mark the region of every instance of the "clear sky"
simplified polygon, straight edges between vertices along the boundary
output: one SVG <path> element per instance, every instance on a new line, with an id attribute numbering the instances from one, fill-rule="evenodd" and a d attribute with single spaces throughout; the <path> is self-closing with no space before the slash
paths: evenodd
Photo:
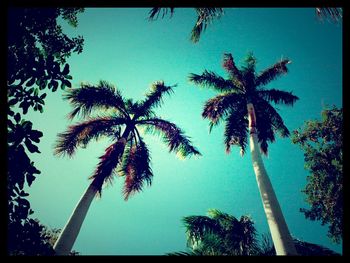
<path id="1" fill-rule="evenodd" d="M 165 97 L 163 106 L 157 109 L 157 113 L 164 118 L 174 122 L 186 132 L 204 156 L 179 161 L 156 137 L 145 135 L 145 140 L 150 147 L 154 176 L 152 186 L 133 196 L 126 203 L 122 197 L 122 178 L 115 178 L 113 185 L 103 189 L 102 198 L 93 201 L 73 249 L 84 255 L 155 255 L 186 250 L 185 230 L 181 221 L 182 217 L 192 215 L 204 215 L 208 209 L 215 208 L 238 217 L 242 215 L 251 215 L 259 234 L 268 233 L 268 228 L 252 166 L 249 152 L 242 158 L 235 147 L 229 155 L 224 152 L 223 125 L 214 128 L 211 134 L 208 133 L 208 121 L 202 119 L 201 114 L 204 102 L 215 95 L 214 91 L 196 87 L 188 81 L 189 73 L 202 73 L 204 69 L 212 70 L 226 78 L 226 74 L 221 66 L 223 53 L 232 53 L 238 66 L 248 51 L 253 51 L 258 61 L 257 72 L 288 56 L 292 61 L 289 73 L 272 82 L 268 87 L 291 91 L 301 99 L 292 107 L 278 106 L 279 112 L 290 131 L 297 129 L 307 120 L 319 118 L 323 105 L 333 105 L 342 106 L 342 25 L 317 21 L 314 8 L 227 8 L 223 17 L 208 27 L 197 44 L 190 43 L 189 36 L 196 19 L 195 11 L 191 8 L 175 9 L 174 16 L 151 22 L 147 20 L 148 8 L 88 8 L 78 18 L 79 24 L 76 30 L 63 23 L 65 32 L 72 36 L 81 35 L 86 39 L 82 54 L 73 56 L 68 60 L 73 78 L 72 84 L 75 88 L 82 82 L 96 83 L 100 80 L 106 80 L 116 85 L 126 97 L 141 100 L 153 81 L 162 80 L 168 85 L 178 84 L 171 96 Z M 40 143 L 41 154 L 35 154 L 31 156 L 37 168 L 42 171 L 29 189 L 31 204 L 36 216 L 44 224 L 54 228 L 62 228 L 65 224 L 89 182 L 88 178 L 92 173 L 109 140 L 94 141 L 85 149 L 79 149 L 73 159 L 53 156 L 53 146 L 58 133 L 66 130 L 67 126 L 76 122 L 67 120 L 66 116 L 71 109 L 70 104 L 62 99 L 62 90 L 47 96 L 44 113 L 29 112 L 27 116 L 44 135 Z M 305 218 L 298 208 L 307 207 L 301 192 L 305 185 L 308 173 L 304 168 L 303 152 L 287 138 L 283 139 L 277 137 L 277 141 L 269 147 L 269 156 L 263 159 L 292 235 L 305 241 L 322 245 L 341 252 L 341 246 L 332 244 L 326 236 L 327 228 Z"/>

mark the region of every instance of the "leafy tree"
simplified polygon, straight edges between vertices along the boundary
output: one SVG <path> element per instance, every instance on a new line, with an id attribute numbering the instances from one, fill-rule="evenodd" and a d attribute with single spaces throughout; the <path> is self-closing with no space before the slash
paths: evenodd
<path id="1" fill-rule="evenodd" d="M 199 41 L 201 33 L 204 32 L 208 25 L 210 24 L 216 19 L 220 18 L 223 14 L 224 12 L 222 8 L 194 8 L 196 12 L 197 16 L 197 20 L 191 32 L 191 41 L 195 43 Z M 154 21 L 152 20 L 156 20 L 159 16 L 161 12 L 162 14 L 162 19 L 169 11 L 171 16 L 172 16 L 174 12 L 174 8 L 163 8 L 155 7 L 150 10 L 149 15 L 149 20 Z"/>
<path id="2" fill-rule="evenodd" d="M 224 54 L 223 65 L 229 76 L 227 80 L 213 72 L 205 70 L 201 75 L 191 74 L 188 79 L 195 84 L 206 87 L 212 88 L 220 93 L 206 102 L 201 116 L 210 120 L 209 126 L 211 131 L 213 126 L 218 125 L 221 120 L 225 120 L 224 140 L 226 147 L 226 152 L 229 153 L 232 145 L 240 146 L 242 156 L 245 152 L 249 138 L 253 165 L 264 208 L 274 243 L 278 254 L 295 254 L 296 252 L 286 223 L 276 196 L 264 166 L 259 149 L 265 154 L 267 154 L 268 148 L 268 142 L 274 142 L 275 138 L 275 133 L 279 133 L 283 137 L 289 136 L 289 132 L 282 119 L 270 102 L 292 106 L 298 98 L 289 92 L 273 89 L 265 89 L 264 86 L 270 82 L 288 71 L 287 66 L 290 62 L 289 58 L 280 61 L 258 74 L 255 71 L 256 60 L 251 52 L 246 58 L 244 64 L 241 69 L 237 67 L 231 54 Z"/>
<path id="3" fill-rule="evenodd" d="M 182 158 L 192 155 L 200 155 L 199 151 L 192 145 L 189 139 L 177 125 L 161 118 L 156 115 L 153 109 L 161 104 L 163 95 L 172 93 L 172 87 L 165 85 L 163 81 L 156 82 L 152 85 L 144 100 L 135 102 L 131 99 L 125 99 L 117 88 L 105 81 L 100 81 L 97 86 L 83 83 L 80 88 L 70 89 L 65 97 L 74 108 L 68 117 L 73 118 L 79 114 L 86 120 L 75 125 L 70 126 L 67 131 L 59 134 L 55 150 L 55 154 L 72 156 L 78 147 L 85 147 L 92 140 L 107 137 L 111 139 L 113 143 L 106 149 L 104 154 L 100 157 L 100 161 L 90 178 L 92 181 L 80 200 L 71 217 L 67 223 L 55 245 L 55 250 L 58 255 L 64 255 L 69 253 L 75 241 L 93 198 L 97 195 L 101 195 L 102 187 L 112 181 L 114 175 L 118 174 L 125 179 L 123 193 L 126 201 L 133 193 L 142 191 L 145 184 L 151 185 L 153 174 L 150 164 L 150 153 L 139 131 L 140 127 L 153 134 L 159 134 L 164 143 L 169 147 L 169 151 L 177 153 Z"/>
<path id="4" fill-rule="evenodd" d="M 69 80 L 73 78 L 69 74 L 69 66 L 65 60 L 73 53 L 78 53 L 82 52 L 83 40 L 81 36 L 72 39 L 63 33 L 62 28 L 57 21 L 60 16 L 71 25 L 77 27 L 77 14 L 84 10 L 81 8 L 9 8 L 8 13 L 8 27 L 7 82 L 8 88 L 9 106 L 17 105 L 22 108 L 23 114 L 27 113 L 29 107 L 33 107 L 34 111 L 43 111 L 44 100 L 46 93 L 39 94 L 39 91 L 47 88 L 56 91 L 59 86 L 63 89 L 72 85 Z M 11 110 L 9 115 L 13 116 Z M 62 64 L 63 69 L 59 68 Z"/>
<path id="5" fill-rule="evenodd" d="M 36 248 L 30 249 L 33 245 L 37 246 L 39 241 L 34 239 L 40 236 L 41 226 L 27 217 L 34 214 L 26 197 L 30 195 L 23 190 L 26 183 L 29 187 L 40 172 L 29 158 L 29 153 L 40 153 L 37 145 L 43 135 L 41 131 L 33 129 L 33 123 L 24 119 L 18 111 L 21 109 L 24 116 L 30 108 L 43 113 L 46 93 L 39 94 L 43 89 L 50 89 L 55 92 L 60 84 L 61 89 L 71 86 L 70 80 L 69 69 L 66 59 L 73 53 L 78 53 L 82 51 L 83 41 L 82 37 L 70 38 L 64 34 L 61 27 L 56 21 L 60 16 L 72 26 L 77 26 L 77 14 L 84 10 L 80 8 L 18 8 L 10 7 L 7 14 L 8 29 L 7 76 L 7 113 L 7 146 L 7 189 L 9 218 L 8 223 L 8 254 L 14 254 L 18 253 L 13 250 L 25 242 L 28 246 L 24 253 L 36 253 Z M 52 252 L 40 250 L 43 255 Z M 29 231 L 31 235 L 23 236 Z M 33 240 L 29 239 L 32 234 Z"/>
<path id="6" fill-rule="evenodd" d="M 250 217 L 246 216 L 241 216 L 240 220 L 233 216 L 214 209 L 210 209 L 207 216 L 187 216 L 183 218 L 184 225 L 186 229 L 187 243 L 188 251 L 184 251 L 169 253 L 166 255 L 175 256 L 263 256 L 275 256 L 276 252 L 273 244 L 269 236 L 264 233 L 259 241 L 257 237 L 257 232 L 254 226 L 254 223 Z M 294 238 L 293 241 L 299 255 L 308 256 L 339 256 L 339 254 L 325 247 L 307 242 Z"/>
<path id="7" fill-rule="evenodd" d="M 301 210 L 305 215 L 305 217 L 311 220 L 320 220 L 322 225 L 329 224 L 328 235 L 333 242 L 339 243 L 342 239 L 343 213 L 343 154 L 342 150 L 343 142 L 343 110 L 334 106 L 330 109 L 324 109 L 322 112 L 322 120 L 313 120 L 307 121 L 303 127 L 294 131 L 292 142 L 298 144 L 304 152 L 305 164 L 305 168 L 311 173 L 307 177 L 307 185 L 303 191 L 306 196 L 306 201 L 311 207 L 307 209 L 302 208 Z"/>

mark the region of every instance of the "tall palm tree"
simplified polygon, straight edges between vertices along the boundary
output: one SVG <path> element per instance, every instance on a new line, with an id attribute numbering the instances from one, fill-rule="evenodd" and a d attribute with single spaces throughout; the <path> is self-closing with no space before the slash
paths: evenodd
<path id="1" fill-rule="evenodd" d="M 179 156 L 184 158 L 191 155 L 200 155 L 199 151 L 192 145 L 189 139 L 177 125 L 159 117 L 153 111 L 155 107 L 161 104 L 163 95 L 173 92 L 172 86 L 167 86 L 162 82 L 155 82 L 143 101 L 134 102 L 130 99 L 125 99 L 117 88 L 105 81 L 100 81 L 97 86 L 83 83 L 79 88 L 69 90 L 65 97 L 74 107 L 68 118 L 72 119 L 79 114 L 87 120 L 71 126 L 66 131 L 58 135 L 58 139 L 55 149 L 55 154 L 60 155 L 66 154 L 71 158 L 78 147 L 85 147 L 91 140 L 103 137 L 109 137 L 113 141 L 111 145 L 107 147 L 104 154 L 100 157 L 100 161 L 90 178 L 92 182 L 82 196 L 76 207 L 54 246 L 57 255 L 65 255 L 69 253 L 75 241 L 93 198 L 97 195 L 101 195 L 102 186 L 110 182 L 115 174 L 119 174 L 125 181 L 123 191 L 125 201 L 134 193 L 142 191 L 145 184 L 151 185 L 153 174 L 150 165 L 150 153 L 138 129 L 143 128 L 148 132 L 160 135 L 169 148 L 169 152 L 176 152 Z"/>
<path id="2" fill-rule="evenodd" d="M 190 37 L 192 42 L 197 43 L 199 40 L 202 32 L 204 32 L 208 25 L 212 23 L 215 19 L 219 19 L 224 13 L 223 8 L 194 8 L 196 12 L 197 16 L 197 20 L 191 32 L 191 37 Z M 171 17 L 174 13 L 174 8 L 165 8 L 155 7 L 150 10 L 149 15 L 149 20 L 152 20 L 150 21 L 156 20 L 159 16 L 161 12 L 162 14 L 162 19 L 169 11 Z"/>
<path id="3" fill-rule="evenodd" d="M 256 236 L 256 230 L 252 221 L 249 216 L 243 216 L 239 219 L 231 215 L 222 212 L 216 209 L 210 209 L 208 212 L 208 216 L 190 216 L 184 217 L 183 221 L 185 225 L 187 237 L 187 244 L 195 254 L 208 255 L 255 255 L 258 248 Z"/>
<path id="4" fill-rule="evenodd" d="M 276 196 L 264 166 L 260 152 L 259 146 L 262 153 L 267 154 L 268 148 L 268 142 L 274 142 L 276 131 L 283 137 L 289 136 L 289 132 L 281 117 L 275 109 L 270 103 L 292 105 L 298 98 L 289 92 L 273 89 L 267 89 L 263 88 L 266 84 L 287 72 L 287 66 L 291 61 L 288 59 L 283 59 L 265 70 L 258 74 L 255 71 L 256 60 L 252 53 L 249 53 L 242 68 L 238 69 L 231 54 L 224 54 L 223 65 L 224 69 L 228 72 L 229 78 L 225 79 L 213 72 L 205 70 L 202 75 L 192 74 L 189 77 L 190 81 L 199 85 L 213 88 L 221 93 L 206 102 L 201 116 L 210 120 L 210 130 L 223 119 L 225 123 L 224 139 L 226 147 L 226 152 L 229 153 L 231 145 L 238 145 L 241 149 L 242 156 L 245 152 L 249 137 L 253 164 L 254 169 L 264 208 L 274 244 L 278 255 L 292 255 L 296 253 L 289 231 Z"/>

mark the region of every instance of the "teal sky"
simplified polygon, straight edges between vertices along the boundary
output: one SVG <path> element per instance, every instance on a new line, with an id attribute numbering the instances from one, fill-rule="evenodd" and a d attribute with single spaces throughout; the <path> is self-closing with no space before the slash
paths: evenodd
<path id="1" fill-rule="evenodd" d="M 68 60 L 73 78 L 72 84 L 75 88 L 82 82 L 96 83 L 100 80 L 106 80 L 116 85 L 126 97 L 141 100 L 153 81 L 162 80 L 168 85 L 178 84 L 173 95 L 165 97 L 163 106 L 157 109 L 157 113 L 164 118 L 173 122 L 183 129 L 204 156 L 180 160 L 165 147 L 156 137 L 144 135 L 151 152 L 154 177 L 152 186 L 133 196 L 126 203 L 122 197 L 122 178 L 115 178 L 114 184 L 104 189 L 101 199 L 94 199 L 73 249 L 84 255 L 155 255 L 186 250 L 185 230 L 181 221 L 182 217 L 190 215 L 204 215 L 209 208 L 215 208 L 238 217 L 248 214 L 252 217 L 259 234 L 268 233 L 268 228 L 252 166 L 249 152 L 242 158 L 237 147 L 228 155 L 224 152 L 223 135 L 223 124 L 208 134 L 208 121 L 202 119 L 201 114 L 204 102 L 215 95 L 214 91 L 197 87 L 188 81 L 189 73 L 202 73 L 204 69 L 212 70 L 226 78 L 226 74 L 221 65 L 223 53 L 232 53 L 238 66 L 248 51 L 253 51 L 258 61 L 257 72 L 286 57 L 290 58 L 289 73 L 272 82 L 268 87 L 291 91 L 301 99 L 292 107 L 276 106 L 290 131 L 302 126 L 306 120 L 319 118 L 323 105 L 333 105 L 342 106 L 342 25 L 317 21 L 314 8 L 227 8 L 223 17 L 208 27 L 196 45 L 189 41 L 189 36 L 196 19 L 195 11 L 191 8 L 175 9 L 174 16 L 151 22 L 147 20 L 148 8 L 88 8 L 78 17 L 79 25 L 74 29 L 63 23 L 64 31 L 71 36 L 83 35 L 85 42 L 82 54 L 73 56 Z M 109 140 L 94 141 L 85 149 L 79 149 L 73 159 L 53 156 L 53 146 L 58 134 L 77 121 L 70 122 L 66 117 L 71 108 L 67 101 L 62 100 L 62 90 L 47 96 L 44 113 L 30 112 L 26 115 L 44 135 L 40 143 L 41 154 L 32 154 L 32 158 L 41 173 L 28 190 L 30 195 L 29 199 L 36 216 L 44 224 L 54 228 L 62 228 L 65 224 L 89 182 L 88 178 L 92 173 Z M 269 156 L 264 158 L 265 165 L 280 203 L 291 234 L 302 240 L 322 245 L 341 252 L 341 246 L 332 244 L 326 235 L 327 227 L 305 219 L 299 208 L 307 206 L 301 191 L 305 186 L 308 173 L 304 168 L 303 152 L 288 139 L 279 138 L 269 148 Z"/>

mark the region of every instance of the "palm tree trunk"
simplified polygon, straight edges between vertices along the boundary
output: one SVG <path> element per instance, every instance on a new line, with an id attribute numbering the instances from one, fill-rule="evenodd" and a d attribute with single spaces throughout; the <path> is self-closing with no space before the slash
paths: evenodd
<path id="1" fill-rule="evenodd" d="M 256 129 L 256 118 L 253 104 L 249 103 L 247 105 L 249 122 L 250 140 L 250 148 L 252 156 L 253 167 L 258 185 L 269 227 L 277 255 L 297 255 L 297 253 L 291 236 L 286 223 L 276 196 L 271 183 L 264 166 L 260 152 Z"/>
<path id="2" fill-rule="evenodd" d="M 82 196 L 74 210 L 72 214 L 53 247 L 56 255 L 69 255 L 70 252 L 78 235 L 87 213 L 93 199 L 97 195 L 98 189 L 95 184 L 95 179 L 89 186 Z M 130 131 L 129 130 L 125 130 L 122 136 L 119 141 L 121 141 L 125 144 Z"/>
<path id="3" fill-rule="evenodd" d="M 54 248 L 56 255 L 69 255 L 70 252 L 79 233 L 81 227 L 85 218 L 91 203 L 97 192 L 97 188 L 91 183 L 79 201 L 73 212 L 66 225 L 63 229 L 61 233 L 54 246 Z"/>

